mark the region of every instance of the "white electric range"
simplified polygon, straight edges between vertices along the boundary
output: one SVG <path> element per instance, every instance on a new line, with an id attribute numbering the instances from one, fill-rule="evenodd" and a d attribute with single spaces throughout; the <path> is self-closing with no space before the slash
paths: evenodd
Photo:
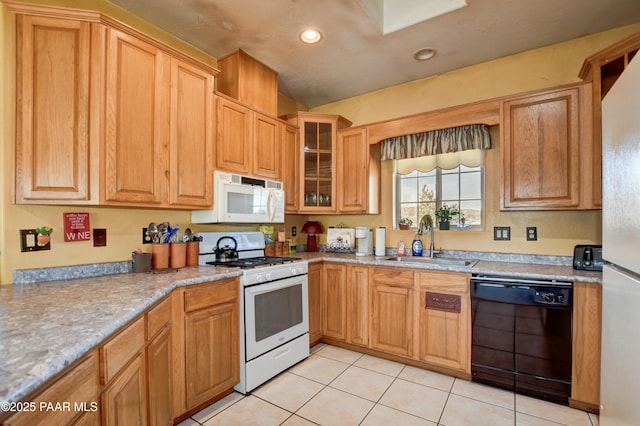
<path id="1" fill-rule="evenodd" d="M 262 232 L 230 232 L 199 232 L 200 240 L 199 264 L 242 269 L 243 273 L 240 279 L 240 383 L 233 388 L 244 395 L 276 375 L 309 356 L 308 287 L 308 262 L 296 258 L 286 257 L 264 257 L 265 242 Z M 237 250 L 237 260 L 220 262 L 216 257 L 216 250 Z M 233 240 L 237 244 L 233 248 Z"/>

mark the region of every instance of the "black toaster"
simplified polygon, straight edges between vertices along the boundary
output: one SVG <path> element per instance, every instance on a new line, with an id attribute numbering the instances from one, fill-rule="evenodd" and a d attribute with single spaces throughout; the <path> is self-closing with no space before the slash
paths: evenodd
<path id="1" fill-rule="evenodd" d="M 599 271 L 603 270 L 602 245 L 576 245 L 574 249 L 573 264 L 573 268 L 578 270 Z"/>

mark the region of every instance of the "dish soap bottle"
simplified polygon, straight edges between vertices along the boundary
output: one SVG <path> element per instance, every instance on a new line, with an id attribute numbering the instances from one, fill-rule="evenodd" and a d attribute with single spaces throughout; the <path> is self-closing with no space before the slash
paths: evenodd
<path id="1" fill-rule="evenodd" d="M 423 250 L 423 246 L 420 233 L 416 233 L 416 234 L 412 243 L 412 252 L 413 256 L 422 256 Z"/>
<path id="2" fill-rule="evenodd" d="M 405 244 L 403 238 L 401 238 L 398 244 L 398 248 L 397 253 L 398 256 L 404 256 L 406 253 Z"/>

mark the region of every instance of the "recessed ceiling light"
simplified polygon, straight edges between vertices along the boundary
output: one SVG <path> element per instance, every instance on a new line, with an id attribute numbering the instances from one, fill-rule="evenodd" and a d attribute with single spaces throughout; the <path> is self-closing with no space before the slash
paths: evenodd
<path id="1" fill-rule="evenodd" d="M 302 42 L 309 44 L 313 44 L 317 43 L 322 40 L 323 36 L 321 32 L 317 30 L 313 29 L 308 29 L 301 32 L 300 31 L 299 37 Z"/>
<path id="2" fill-rule="evenodd" d="M 425 47 L 417 50 L 413 53 L 413 58 L 416 60 L 421 61 L 428 60 L 432 58 L 436 55 L 436 50 L 433 48 L 429 47 Z"/>

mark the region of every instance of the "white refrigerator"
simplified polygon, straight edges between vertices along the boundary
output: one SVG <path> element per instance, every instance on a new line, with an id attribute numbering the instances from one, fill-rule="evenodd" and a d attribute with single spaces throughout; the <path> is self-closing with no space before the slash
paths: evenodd
<path id="1" fill-rule="evenodd" d="M 603 179 L 603 257 L 608 263 L 604 266 L 603 275 L 602 336 L 600 407 L 600 426 L 623 425 L 640 425 L 640 53 L 634 58 L 602 101 Z"/>

